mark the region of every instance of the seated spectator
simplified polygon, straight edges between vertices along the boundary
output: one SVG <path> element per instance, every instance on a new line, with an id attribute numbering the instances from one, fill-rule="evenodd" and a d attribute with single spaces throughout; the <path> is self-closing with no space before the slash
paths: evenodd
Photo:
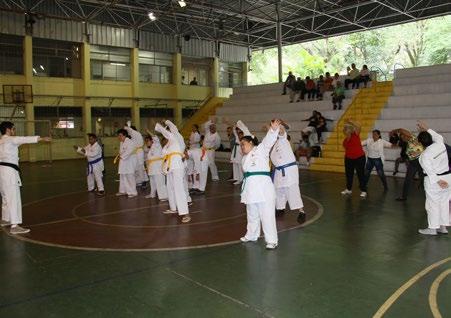
<path id="1" fill-rule="evenodd" d="M 337 86 L 337 82 L 340 81 L 340 77 L 338 73 L 335 73 L 333 78 L 331 91 L 333 91 Z"/>
<path id="2" fill-rule="evenodd" d="M 336 110 L 338 104 L 338 110 L 341 110 L 342 108 L 342 102 L 345 97 L 345 92 L 343 87 L 340 81 L 337 81 L 336 85 L 337 85 L 333 92 L 331 96 L 332 96 L 333 109 Z"/>
<path id="3" fill-rule="evenodd" d="M 308 166 L 310 165 L 310 161 L 312 149 L 309 145 L 308 140 L 308 136 L 304 135 L 302 135 L 302 140 L 301 138 L 300 143 L 298 148 L 295 152 L 296 159 L 300 164 L 304 163 L 300 160 L 304 158 L 305 158 L 305 165 Z"/>
<path id="4" fill-rule="evenodd" d="M 314 99 L 316 95 L 316 85 L 314 81 L 308 76 L 306 78 L 306 83 L 305 92 L 306 90 L 308 100 L 310 101 L 314 100 Z"/>
<path id="5" fill-rule="evenodd" d="M 302 157 L 306 157 L 307 162 L 307 166 L 310 166 L 310 157 L 320 157 L 321 149 L 318 142 L 317 135 L 315 127 L 310 126 L 305 128 L 300 132 L 302 137 L 299 147 L 295 153 L 297 160 L 301 159 Z"/>
<path id="6" fill-rule="evenodd" d="M 333 89 L 333 84 L 334 78 L 330 76 L 330 73 L 328 72 L 326 72 L 324 80 L 324 90 L 327 91 L 332 91 Z"/>
<path id="7" fill-rule="evenodd" d="M 320 75 L 320 76 L 317 82 L 316 86 L 317 100 L 322 100 L 323 98 L 323 94 L 325 90 L 325 83 L 323 75 Z"/>
<path id="8" fill-rule="evenodd" d="M 352 89 L 357 88 L 358 88 L 360 80 L 360 73 L 355 64 L 353 62 L 350 69 L 348 66 L 347 71 L 348 78 L 345 81 L 345 89 L 349 89 L 349 84 L 352 84 Z"/>
<path id="9" fill-rule="evenodd" d="M 293 85 L 293 89 L 290 92 L 290 102 L 291 104 L 294 100 L 297 94 L 299 94 L 297 101 L 298 102 L 300 102 L 300 100 L 304 100 L 305 92 L 306 88 L 304 87 L 306 86 L 304 81 L 299 77 L 296 80 Z"/>
<path id="10" fill-rule="evenodd" d="M 360 72 L 359 79 L 359 83 L 362 82 L 364 83 L 364 88 L 367 88 L 367 84 L 370 80 L 371 82 L 370 76 L 370 72 L 368 69 L 367 65 L 363 65 L 362 69 Z M 359 88 L 359 84 L 358 83 L 357 88 Z"/>
<path id="11" fill-rule="evenodd" d="M 317 121 L 316 127 L 315 127 L 317 132 L 318 138 L 319 143 L 322 143 L 322 134 L 323 132 L 327 132 L 327 121 L 333 121 L 329 119 L 324 118 L 320 112 L 317 112 Z"/>
<path id="12" fill-rule="evenodd" d="M 318 124 L 318 113 L 315 109 L 314 111 L 313 109 L 312 116 L 305 120 L 301 120 L 304 121 L 309 122 L 308 127 L 316 127 Z"/>
<path id="13" fill-rule="evenodd" d="M 198 84 L 196 77 L 194 77 L 192 81 L 191 80 L 190 85 L 192 85 L 197 86 Z"/>
<path id="14" fill-rule="evenodd" d="M 287 88 L 291 88 L 296 79 L 295 78 L 295 77 L 290 70 L 289 74 L 286 79 L 284 83 L 283 90 L 282 96 L 287 94 Z"/>

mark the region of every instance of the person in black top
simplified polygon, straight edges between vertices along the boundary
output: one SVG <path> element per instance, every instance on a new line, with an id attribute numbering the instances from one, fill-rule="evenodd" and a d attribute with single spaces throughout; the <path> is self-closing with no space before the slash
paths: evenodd
<path id="1" fill-rule="evenodd" d="M 291 71 L 290 71 L 288 76 L 287 77 L 286 81 L 284 82 L 283 91 L 282 95 L 286 95 L 287 94 L 286 89 L 288 88 L 292 88 L 292 84 L 294 83 L 296 79 L 294 75 L 293 75 Z"/>
<path id="2" fill-rule="evenodd" d="M 198 84 L 196 77 L 194 77 L 192 81 L 191 80 L 190 85 L 192 85 L 197 86 Z"/>

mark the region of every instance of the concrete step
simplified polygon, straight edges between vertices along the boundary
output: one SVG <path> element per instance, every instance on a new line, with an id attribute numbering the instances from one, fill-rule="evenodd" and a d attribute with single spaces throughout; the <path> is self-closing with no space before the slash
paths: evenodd
<path id="1" fill-rule="evenodd" d="M 406 85 L 421 84 L 428 83 L 432 83 L 451 82 L 451 70 L 450 72 L 441 74 L 426 75 L 422 76 L 410 77 L 394 79 L 394 86 L 398 87 L 399 86 Z"/>
<path id="2" fill-rule="evenodd" d="M 383 109 L 379 118 L 380 120 L 389 119 L 420 119 L 426 120 L 429 118 L 444 118 L 449 117 L 451 120 L 451 110 L 450 106 L 438 106 L 436 107 L 407 107 L 387 108 Z"/>
<path id="3" fill-rule="evenodd" d="M 451 82 L 445 82 L 441 83 L 429 83 L 409 85 L 394 86 L 393 95 L 396 96 L 414 95 L 435 94 L 440 94 L 449 93 L 451 90 Z"/>
<path id="4" fill-rule="evenodd" d="M 451 74 L 451 64 L 442 64 L 440 65 L 428 66 L 411 68 L 407 68 L 397 69 L 394 74 L 395 80 L 406 78 L 413 78 L 418 77 L 431 76 L 443 74 Z"/>

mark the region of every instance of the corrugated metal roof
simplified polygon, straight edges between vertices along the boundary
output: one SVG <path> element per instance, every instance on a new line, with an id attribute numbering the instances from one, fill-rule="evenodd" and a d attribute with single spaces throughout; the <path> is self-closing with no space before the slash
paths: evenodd
<path id="1" fill-rule="evenodd" d="M 18 14 L 9 12 L 1 11 L 0 12 L 0 33 L 16 35 L 25 35 L 25 28 L 24 26 L 25 22 L 25 18 L 23 14 Z"/>
<path id="2" fill-rule="evenodd" d="M 144 50 L 161 52 L 174 53 L 176 52 L 176 38 L 172 36 L 142 31 L 139 31 L 139 48 Z"/>

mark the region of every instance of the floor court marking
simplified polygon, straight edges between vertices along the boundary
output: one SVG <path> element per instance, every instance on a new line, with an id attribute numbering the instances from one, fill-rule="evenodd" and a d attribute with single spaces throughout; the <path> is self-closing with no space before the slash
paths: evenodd
<path id="1" fill-rule="evenodd" d="M 429 294 L 429 302 L 430 308 L 434 318 L 442 318 L 442 316 L 439 310 L 437 299 L 438 290 L 441 283 L 447 276 L 451 274 L 451 269 L 448 269 L 441 273 L 434 281 L 431 286 Z"/>
<path id="2" fill-rule="evenodd" d="M 274 318 L 274 316 L 272 316 L 257 308 L 244 302 L 233 297 L 223 293 L 217 290 L 199 282 L 187 276 L 170 269 L 171 268 L 166 268 L 169 272 L 194 284 L 213 293 L 231 301 L 253 311 L 254 311 L 263 316 L 263 317 Z"/>
<path id="3" fill-rule="evenodd" d="M 373 318 L 379 318 L 383 317 L 388 310 L 398 299 L 403 293 L 419 280 L 427 274 L 438 267 L 446 263 L 451 261 L 451 256 L 442 260 L 432 264 L 421 271 L 415 275 L 399 288 L 390 296 L 378 310 L 374 315 Z"/>

